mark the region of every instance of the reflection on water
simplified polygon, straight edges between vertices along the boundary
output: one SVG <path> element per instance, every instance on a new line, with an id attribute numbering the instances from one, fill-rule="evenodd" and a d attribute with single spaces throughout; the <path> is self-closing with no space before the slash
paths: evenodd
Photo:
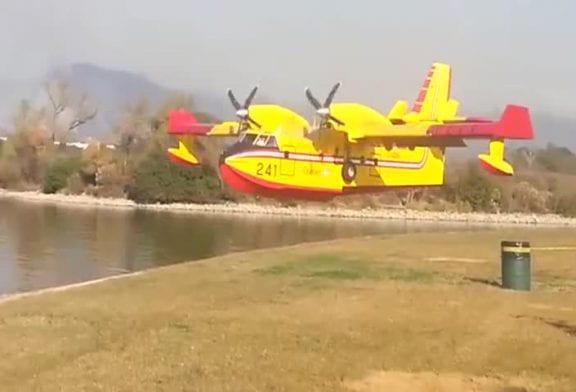
<path id="1" fill-rule="evenodd" d="M 405 224 L 374 221 L 328 220 L 234 216 L 181 214 L 135 210 L 118 210 L 59 207 L 55 206 L 6 200 L 0 200 L 0 295 L 83 281 L 111 275 L 202 258 L 234 251 L 293 244 L 303 242 L 381 233 L 400 233 L 411 231 L 433 229 L 434 226 L 409 226 Z"/>

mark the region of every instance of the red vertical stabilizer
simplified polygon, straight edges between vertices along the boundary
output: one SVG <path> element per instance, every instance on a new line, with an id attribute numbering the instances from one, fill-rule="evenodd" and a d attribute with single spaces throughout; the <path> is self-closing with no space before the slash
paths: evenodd
<path id="1" fill-rule="evenodd" d="M 534 138 L 533 130 L 529 110 L 527 107 L 512 105 L 507 105 L 496 128 L 496 136 L 503 139 L 517 139 L 530 140 Z"/>

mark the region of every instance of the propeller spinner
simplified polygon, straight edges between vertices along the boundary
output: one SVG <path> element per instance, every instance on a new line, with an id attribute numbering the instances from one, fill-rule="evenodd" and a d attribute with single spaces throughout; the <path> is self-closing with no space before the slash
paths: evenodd
<path id="1" fill-rule="evenodd" d="M 229 98 L 236 111 L 236 116 L 240 119 L 239 126 L 239 132 L 244 131 L 248 126 L 248 122 L 259 128 L 262 126 L 252 118 L 250 117 L 249 112 L 249 108 L 255 96 L 259 86 L 255 86 L 251 91 L 247 98 L 245 99 L 244 104 L 240 104 L 240 103 L 236 98 L 230 88 L 227 92 Z"/>
<path id="2" fill-rule="evenodd" d="M 305 90 L 306 96 L 311 104 L 316 110 L 316 114 L 320 117 L 322 121 L 320 127 L 329 127 L 328 119 L 336 123 L 341 126 L 345 126 L 345 123 L 330 114 L 330 106 L 334 98 L 337 91 L 342 84 L 338 81 L 332 88 L 323 104 L 320 103 L 313 95 L 308 87 Z"/>

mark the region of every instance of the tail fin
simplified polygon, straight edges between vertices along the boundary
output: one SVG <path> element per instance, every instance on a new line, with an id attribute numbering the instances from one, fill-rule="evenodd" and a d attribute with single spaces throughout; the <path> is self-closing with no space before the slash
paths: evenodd
<path id="1" fill-rule="evenodd" d="M 528 140 L 534 137 L 530 115 L 528 108 L 515 105 L 507 105 L 499 121 L 488 126 L 494 128 L 493 137 L 490 143 L 488 154 L 480 154 L 479 157 L 481 165 L 484 169 L 493 174 L 509 176 L 514 175 L 514 168 L 504 158 L 504 139 L 523 139 Z"/>
<path id="2" fill-rule="evenodd" d="M 497 125 L 496 133 L 498 137 L 508 139 L 519 139 L 530 140 L 534 138 L 533 128 L 532 126 L 529 109 L 526 107 L 514 105 L 507 105 Z"/>
<path id="3" fill-rule="evenodd" d="M 452 117 L 457 114 L 453 112 L 457 109 L 457 102 L 450 100 L 451 78 L 451 69 L 449 65 L 440 63 L 434 63 L 430 69 L 417 98 L 412 108 L 413 112 L 418 113 L 421 120 L 435 120 L 446 117 Z"/>

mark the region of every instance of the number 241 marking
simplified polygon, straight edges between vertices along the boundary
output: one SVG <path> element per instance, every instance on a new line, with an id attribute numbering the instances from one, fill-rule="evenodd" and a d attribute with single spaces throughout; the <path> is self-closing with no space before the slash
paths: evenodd
<path id="1" fill-rule="evenodd" d="M 258 164 L 257 162 L 257 167 L 256 174 L 260 176 L 266 175 L 269 176 L 274 176 L 274 178 L 277 174 L 277 165 L 275 164 L 270 164 L 264 165 L 263 163 L 259 162 Z"/>

